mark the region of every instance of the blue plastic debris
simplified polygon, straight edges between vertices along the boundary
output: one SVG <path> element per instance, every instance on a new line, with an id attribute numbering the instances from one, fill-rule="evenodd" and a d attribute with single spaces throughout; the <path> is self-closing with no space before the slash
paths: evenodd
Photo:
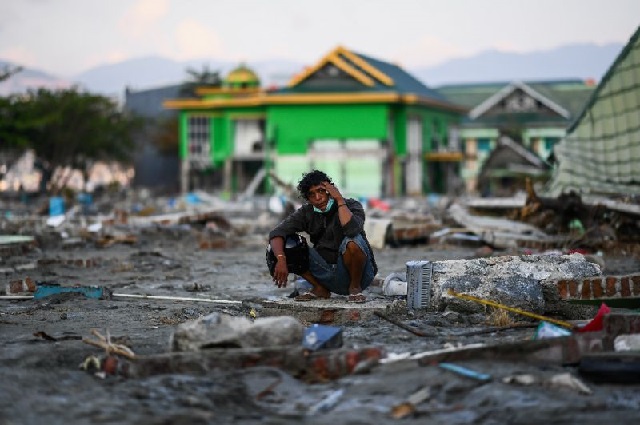
<path id="1" fill-rule="evenodd" d="M 457 365 L 450 363 L 446 363 L 442 362 L 444 363 L 439 363 L 439 367 L 459 374 L 463 376 L 468 377 L 480 381 L 486 382 L 491 380 L 491 376 L 487 374 L 480 373 L 470 369 Z"/>
<path id="2" fill-rule="evenodd" d="M 197 204 L 201 202 L 201 200 L 197 194 L 193 193 L 188 193 L 185 195 L 185 199 L 188 204 Z"/>
<path id="3" fill-rule="evenodd" d="M 101 299 L 106 299 L 111 298 L 111 292 L 102 287 L 85 286 L 65 287 L 55 284 L 38 284 L 33 297 L 35 299 L 39 299 L 58 294 L 65 293 L 82 293 L 86 298 Z"/>
<path id="4" fill-rule="evenodd" d="M 342 339 L 342 329 L 337 327 L 332 327 L 323 325 L 313 324 L 313 325 L 305 329 L 302 345 L 305 349 L 313 350 L 342 347 L 343 342 Z"/>
<path id="5" fill-rule="evenodd" d="M 49 214 L 50 216 L 54 216 L 63 215 L 65 212 L 65 205 L 64 198 L 60 197 L 51 197 L 49 200 Z"/>
<path id="6" fill-rule="evenodd" d="M 308 414 L 310 415 L 314 415 L 318 413 L 324 413 L 329 411 L 333 409 L 338 403 L 340 399 L 344 393 L 344 389 L 339 389 L 334 391 L 318 403 L 314 405 L 309 409 Z"/>

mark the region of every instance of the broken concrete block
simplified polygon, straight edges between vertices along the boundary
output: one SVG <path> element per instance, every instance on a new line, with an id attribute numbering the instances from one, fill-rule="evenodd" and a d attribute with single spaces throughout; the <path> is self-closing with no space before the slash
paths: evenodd
<path id="1" fill-rule="evenodd" d="M 433 270 L 431 286 L 432 290 L 430 308 L 437 311 L 448 309 L 464 313 L 476 313 L 483 312 L 485 307 L 478 303 L 453 297 L 447 293 L 451 290 L 524 310 L 541 314 L 546 311 L 547 295 L 544 283 L 565 279 L 580 279 L 593 276 L 601 275 L 601 270 L 597 265 L 588 261 L 580 253 L 571 255 L 537 255 L 496 257 L 468 260 L 454 260 L 433 262 Z"/>
<path id="2" fill-rule="evenodd" d="M 603 340 L 604 347 L 608 351 L 613 351 L 615 339 L 620 335 L 636 335 L 640 334 L 640 314 L 634 313 L 609 313 L 603 317 L 603 327 L 606 336 Z"/>
<path id="3" fill-rule="evenodd" d="M 209 348 L 255 348 L 294 345 L 300 344 L 304 331 L 304 326 L 295 318 L 288 316 L 267 317 L 257 319 L 253 322 L 244 317 L 235 317 L 218 313 L 211 314 L 179 325 L 171 337 L 171 347 L 173 351 L 198 351 Z"/>
<path id="4" fill-rule="evenodd" d="M 215 348 L 193 352 L 165 353 L 147 356 L 136 356 L 135 361 L 121 360 L 129 366 L 120 368 L 124 376 L 138 378 L 161 374 L 175 373 L 186 374 L 202 374 L 208 371 L 220 369 L 247 368 L 264 366 L 279 368 L 309 383 L 324 382 L 354 373 L 361 373 L 375 366 L 386 354 L 381 347 L 363 347 L 356 349 L 333 349 L 310 352 L 301 346 L 295 346 L 260 348 Z"/>
<path id="5" fill-rule="evenodd" d="M 640 351 L 640 334 L 632 334 L 630 335 L 620 335 L 615 338 L 614 343 L 614 351 Z"/>
<path id="6" fill-rule="evenodd" d="M 575 334 L 568 336 L 535 340 L 530 340 L 484 345 L 473 344 L 454 349 L 442 349 L 429 352 L 415 354 L 412 358 L 417 358 L 420 365 L 429 366 L 436 362 L 456 362 L 469 360 L 520 361 L 547 364 L 554 364 L 569 365 L 579 363 L 582 357 L 587 354 L 603 352 L 603 332 L 589 332 L 587 333 Z"/>

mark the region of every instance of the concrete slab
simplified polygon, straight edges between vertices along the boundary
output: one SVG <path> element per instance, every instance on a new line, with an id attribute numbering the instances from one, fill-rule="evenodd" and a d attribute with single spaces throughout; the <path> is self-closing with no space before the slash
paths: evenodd
<path id="1" fill-rule="evenodd" d="M 348 303 L 347 297 L 335 296 L 329 299 L 303 302 L 295 301 L 291 298 L 286 298 L 275 300 L 252 300 L 251 303 L 259 304 L 259 315 L 266 316 L 273 316 L 290 315 L 305 323 L 315 323 L 329 325 L 339 325 L 349 323 L 365 321 L 374 319 L 374 312 L 385 312 L 393 304 L 393 300 L 389 300 L 376 298 L 361 304 L 353 303 Z"/>
<path id="2" fill-rule="evenodd" d="M 18 256 L 32 249 L 36 244 L 34 236 L 9 235 L 0 235 L 0 256 L 4 256 L 8 257 L 13 256 Z"/>
<path id="3" fill-rule="evenodd" d="M 7 245 L 29 244 L 34 242 L 35 240 L 33 236 L 10 235 L 0 235 L 0 245 L 6 246 Z"/>

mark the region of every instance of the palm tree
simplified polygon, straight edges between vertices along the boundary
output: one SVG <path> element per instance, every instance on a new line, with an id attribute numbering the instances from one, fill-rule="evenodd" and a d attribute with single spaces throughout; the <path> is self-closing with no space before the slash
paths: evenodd
<path id="1" fill-rule="evenodd" d="M 195 89 L 198 87 L 221 87 L 222 81 L 219 71 L 211 71 L 208 65 L 204 64 L 201 71 L 199 71 L 193 68 L 187 68 L 188 79 L 183 82 L 180 91 L 180 95 L 186 95 L 190 97 L 195 97 Z"/>

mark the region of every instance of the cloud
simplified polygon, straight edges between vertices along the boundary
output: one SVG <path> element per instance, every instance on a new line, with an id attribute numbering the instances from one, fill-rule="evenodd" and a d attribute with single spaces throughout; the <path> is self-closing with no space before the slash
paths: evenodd
<path id="1" fill-rule="evenodd" d="M 427 35 L 412 43 L 410 42 L 395 51 L 390 57 L 404 67 L 427 66 L 434 66 L 447 60 L 473 54 L 472 50 L 464 48 L 456 44 L 431 35 Z"/>
<path id="2" fill-rule="evenodd" d="M 137 0 L 123 15 L 119 22 L 119 28 L 132 37 L 140 38 L 149 32 L 157 22 L 167 15 L 169 8 L 169 0 Z"/>
<path id="3" fill-rule="evenodd" d="M 115 50 L 111 50 L 107 52 L 95 52 L 92 54 L 87 56 L 82 62 L 81 67 L 84 69 L 90 68 L 101 65 L 108 64 L 112 64 L 120 62 L 130 58 L 132 56 L 119 48 Z"/>
<path id="4" fill-rule="evenodd" d="M 205 57 L 220 56 L 224 54 L 221 39 L 217 33 L 210 28 L 193 19 L 188 19 L 178 23 L 175 32 L 175 40 L 177 51 L 173 52 L 172 56 L 182 60 Z"/>
<path id="5" fill-rule="evenodd" d="M 37 67 L 38 61 L 35 55 L 31 53 L 28 49 L 20 46 L 12 46 L 0 50 L 0 58 L 11 62 L 15 64 L 30 67 Z"/>
<path id="6" fill-rule="evenodd" d="M 492 49 L 494 49 L 503 52 L 517 53 L 519 52 L 521 53 L 526 51 L 525 49 L 519 48 L 516 44 L 511 41 L 507 40 L 499 40 L 493 44 Z"/>

